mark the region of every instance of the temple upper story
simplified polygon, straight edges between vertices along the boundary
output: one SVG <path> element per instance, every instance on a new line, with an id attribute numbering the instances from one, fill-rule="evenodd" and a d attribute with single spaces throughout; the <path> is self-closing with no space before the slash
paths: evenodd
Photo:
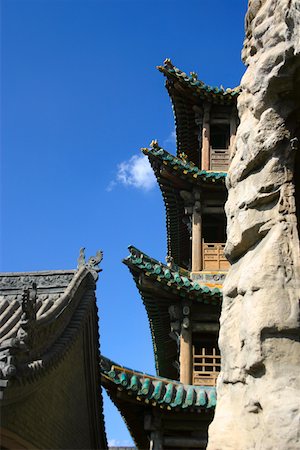
<path id="1" fill-rule="evenodd" d="M 238 124 L 238 119 L 236 103 L 240 88 L 228 89 L 221 87 L 212 87 L 199 80 L 196 73 L 192 72 L 188 75 L 174 66 L 170 59 L 166 59 L 163 66 L 157 68 L 166 76 L 166 86 L 170 96 L 174 110 L 178 153 L 186 153 L 190 161 L 202 170 L 221 171 L 227 171 L 230 158 L 230 153 L 235 137 Z"/>
<path id="2" fill-rule="evenodd" d="M 189 160 L 186 154 L 181 154 L 177 156 L 172 155 L 158 145 L 157 141 L 152 141 L 149 148 L 142 148 L 143 153 L 148 156 L 151 165 L 153 169 L 162 193 L 166 210 L 166 214 L 168 249 L 168 256 L 172 257 L 179 266 L 194 273 L 194 275 L 201 278 L 203 271 L 228 271 L 229 263 L 224 255 L 224 250 L 226 238 L 226 221 L 224 207 L 227 196 L 227 192 L 225 184 L 226 171 L 208 171 L 199 169 L 194 163 Z"/>
<path id="3" fill-rule="evenodd" d="M 123 260 L 131 272 L 142 299 L 147 312 L 152 338 L 157 374 L 186 384 L 214 386 L 220 369 L 220 356 L 217 343 L 222 292 L 223 274 L 207 273 L 206 278 L 200 282 L 192 280 L 189 272 L 179 267 L 167 257 L 167 265 L 150 257 L 133 246 L 129 246 L 130 255 Z"/>

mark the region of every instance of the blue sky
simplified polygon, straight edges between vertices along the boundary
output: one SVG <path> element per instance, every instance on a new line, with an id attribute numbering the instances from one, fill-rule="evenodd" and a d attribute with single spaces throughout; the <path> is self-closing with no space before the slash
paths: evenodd
<path id="1" fill-rule="evenodd" d="M 240 58 L 244 31 L 244 18 L 247 0 L 150 1 L 58 0 L 2 0 L 1 5 L 1 94 L 1 119 L 2 125 L 1 148 L 1 271 L 23 271 L 75 268 L 80 246 L 85 246 L 88 257 L 103 248 L 104 258 L 97 291 L 100 318 L 101 352 L 121 364 L 154 374 L 154 362 L 150 334 L 145 311 L 128 269 L 120 261 L 128 254 L 127 245 L 132 244 L 163 262 L 166 254 L 165 216 L 161 194 L 139 150 L 155 139 L 169 151 L 175 152 L 173 113 L 162 75 L 155 68 L 168 57 L 185 72 L 196 71 L 200 79 L 211 85 L 237 86 L 244 71 Z M 107 434 L 112 443 L 125 445 L 132 441 L 115 408 L 105 399 Z"/>

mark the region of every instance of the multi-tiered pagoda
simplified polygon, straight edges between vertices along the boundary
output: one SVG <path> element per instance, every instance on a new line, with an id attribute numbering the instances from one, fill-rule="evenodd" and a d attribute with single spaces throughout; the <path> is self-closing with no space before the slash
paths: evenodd
<path id="1" fill-rule="evenodd" d="M 160 187 L 166 208 L 168 250 L 165 264 L 150 257 L 134 247 L 129 248 L 130 254 L 124 261 L 132 274 L 147 311 L 152 336 L 157 375 L 153 376 L 121 366 L 103 357 L 102 362 L 102 382 L 121 413 L 139 449 L 179 449 L 206 448 L 208 426 L 212 419 L 216 402 L 215 386 L 221 363 L 217 341 L 222 297 L 222 286 L 229 264 L 224 255 L 224 248 L 226 237 L 226 221 L 224 209 L 226 198 L 225 180 L 232 146 L 238 123 L 236 104 L 238 89 L 213 88 L 198 80 L 195 72 L 188 75 L 173 66 L 170 60 L 166 60 L 164 65 L 157 68 L 166 76 L 166 86 L 172 102 L 175 117 L 177 144 L 177 156 L 170 154 L 153 141 L 150 147 L 141 151 L 148 157 Z"/>

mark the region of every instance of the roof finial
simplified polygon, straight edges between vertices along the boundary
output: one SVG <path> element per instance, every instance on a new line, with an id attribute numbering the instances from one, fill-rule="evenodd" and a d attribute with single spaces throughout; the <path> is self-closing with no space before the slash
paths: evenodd
<path id="1" fill-rule="evenodd" d="M 164 61 L 164 66 L 169 69 L 175 68 L 174 67 L 173 63 L 172 63 L 170 58 L 166 58 Z"/>
<path id="2" fill-rule="evenodd" d="M 102 271 L 103 270 L 99 268 L 99 264 L 100 264 L 103 258 L 103 252 L 102 250 L 98 250 L 95 256 L 91 256 L 86 264 L 87 267 L 91 269 L 91 271 L 95 273 L 97 278 L 98 278 L 98 272 Z"/>
<path id="3" fill-rule="evenodd" d="M 98 272 L 102 271 L 103 270 L 99 268 L 99 264 L 100 264 L 103 258 L 103 252 L 104 251 L 100 250 L 97 251 L 95 256 L 91 256 L 86 263 L 85 252 L 85 248 L 81 246 L 78 259 L 78 264 L 77 268 L 80 269 L 84 267 L 88 268 L 96 281 L 98 278 Z"/>
<path id="4" fill-rule="evenodd" d="M 183 161 L 183 162 L 187 162 L 187 160 L 188 158 L 186 153 L 182 152 L 181 153 L 180 151 L 179 156 Z"/>
<path id="5" fill-rule="evenodd" d="M 78 269 L 86 264 L 85 257 L 85 247 L 81 247 L 79 252 L 79 256 L 77 260 L 78 264 L 77 267 Z"/>
<path id="6" fill-rule="evenodd" d="M 157 140 L 152 140 L 150 144 L 150 148 L 156 149 L 160 149 L 161 147 L 159 145 Z"/>
<path id="7" fill-rule="evenodd" d="M 174 262 L 174 258 L 172 257 L 173 256 L 167 255 L 165 259 L 168 267 L 171 269 L 173 269 L 175 265 Z"/>

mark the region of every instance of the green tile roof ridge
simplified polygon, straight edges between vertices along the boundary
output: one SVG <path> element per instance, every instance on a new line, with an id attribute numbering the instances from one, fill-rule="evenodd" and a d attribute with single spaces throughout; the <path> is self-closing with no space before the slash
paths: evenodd
<path id="1" fill-rule="evenodd" d="M 186 174 L 189 174 L 196 178 L 200 177 L 202 181 L 211 180 L 213 181 L 221 179 L 223 180 L 227 177 L 227 172 L 221 171 L 210 171 L 202 170 L 196 166 L 192 161 L 188 161 L 185 154 L 181 154 L 181 157 L 175 156 L 171 154 L 158 145 L 157 141 L 152 141 L 149 148 L 142 148 L 141 150 L 144 154 L 148 156 L 152 156 L 161 160 L 168 163 L 166 164 L 172 167 L 171 168 L 175 170 L 179 169 Z"/>
<path id="2" fill-rule="evenodd" d="M 152 376 L 144 373 L 132 370 L 116 364 L 102 355 L 100 365 L 100 369 L 103 376 L 119 389 L 126 391 L 131 397 L 136 396 L 139 401 L 143 400 L 148 403 L 169 409 L 207 409 L 214 408 L 216 404 L 216 391 L 215 387 L 205 386 L 201 386 L 185 385 L 175 380 L 159 377 Z M 105 384 L 106 389 L 109 390 L 111 386 Z"/>
<path id="3" fill-rule="evenodd" d="M 198 80 L 198 76 L 195 72 L 191 72 L 189 76 L 184 72 L 174 66 L 170 59 L 167 58 L 164 62 L 164 66 L 157 66 L 157 69 L 165 75 L 165 76 L 175 78 L 184 83 L 190 88 L 193 88 L 196 92 L 203 93 L 210 95 L 214 97 L 227 97 L 236 98 L 239 94 L 241 90 L 240 86 L 233 88 L 229 88 L 225 89 L 223 86 L 217 87 L 213 87 L 206 84 L 202 81 Z"/>
<path id="4" fill-rule="evenodd" d="M 168 287 L 175 287 L 177 292 L 181 290 L 187 291 L 195 296 L 197 300 L 202 300 L 205 302 L 202 295 L 210 297 L 221 299 L 222 295 L 221 289 L 217 288 L 212 288 L 205 285 L 202 285 L 197 282 L 192 280 L 189 272 L 172 263 L 172 260 L 168 265 L 161 263 L 161 262 L 150 257 L 133 246 L 129 246 L 130 255 L 122 261 L 131 268 L 136 267 L 155 279 L 156 281 L 163 282 Z"/>

